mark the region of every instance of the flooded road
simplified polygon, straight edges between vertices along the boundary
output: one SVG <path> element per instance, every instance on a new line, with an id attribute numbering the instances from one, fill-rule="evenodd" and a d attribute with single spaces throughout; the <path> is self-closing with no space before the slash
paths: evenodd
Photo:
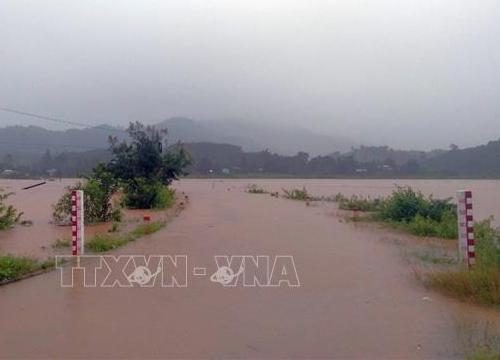
<path id="1" fill-rule="evenodd" d="M 364 191 L 390 192 L 393 181 L 375 181 L 371 184 L 344 180 L 290 180 L 240 181 L 184 180 L 175 187 L 191 196 L 189 206 L 162 231 L 120 249 L 116 254 L 139 254 L 188 255 L 189 270 L 187 288 L 81 288 L 61 288 L 57 271 L 0 287 L 0 357 L 45 358 L 65 357 L 92 358 L 215 358 L 312 358 L 460 358 L 468 338 L 467 332 L 475 326 L 500 326 L 498 312 L 457 303 L 425 290 L 413 281 L 411 270 L 401 259 L 396 248 L 381 240 L 389 234 L 340 222 L 334 215 L 334 203 L 308 207 L 303 203 L 243 193 L 247 183 L 259 183 L 271 190 L 306 185 L 313 195 L 332 195 L 340 191 L 346 194 Z M 240 287 L 226 288 L 208 279 L 216 269 L 214 255 L 293 255 L 301 287 Z M 472 182 L 470 187 L 476 192 L 477 204 L 495 202 L 485 213 L 498 213 L 500 202 L 496 201 L 498 186 L 496 182 Z M 466 183 L 419 182 L 420 190 L 440 196 L 452 196 L 456 187 Z M 207 268 L 207 276 L 193 276 L 193 266 Z M 491 194 L 479 194 L 491 188 Z"/>

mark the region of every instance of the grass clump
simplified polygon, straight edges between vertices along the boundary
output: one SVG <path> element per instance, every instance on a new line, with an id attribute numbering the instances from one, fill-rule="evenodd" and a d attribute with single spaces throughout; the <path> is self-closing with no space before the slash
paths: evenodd
<path id="1" fill-rule="evenodd" d="M 351 198 L 346 197 L 339 192 L 333 199 L 338 203 L 339 208 L 343 210 L 361 211 L 366 212 L 374 212 L 380 209 L 381 199 L 378 198 L 372 199 L 369 197 L 363 198 L 365 197 L 354 195 L 350 197 Z"/>
<path id="2" fill-rule="evenodd" d="M 497 351 L 486 348 L 483 348 L 476 350 L 470 357 L 471 360 L 500 360 L 500 350 Z"/>
<path id="3" fill-rule="evenodd" d="M 129 236 L 124 236 L 105 234 L 95 234 L 86 244 L 87 248 L 94 252 L 103 252 L 111 250 L 120 247 L 135 239 Z"/>
<path id="4" fill-rule="evenodd" d="M 249 185 L 246 192 L 252 194 L 266 194 L 267 192 L 267 191 L 260 187 L 256 184 L 251 184 L 253 185 Z"/>
<path id="5" fill-rule="evenodd" d="M 146 224 L 140 224 L 129 233 L 127 234 L 114 234 L 116 233 L 98 234 L 94 235 L 86 244 L 86 248 L 97 253 L 104 252 L 115 249 L 122 246 L 143 236 L 153 234 L 166 226 L 166 221 L 157 221 Z"/>
<path id="6" fill-rule="evenodd" d="M 471 270 L 462 268 L 452 271 L 448 271 L 434 272 L 426 275 L 425 283 L 430 287 L 446 294 L 465 301 L 483 304 L 500 306 L 500 230 L 491 227 L 491 218 L 475 223 L 475 237 L 476 263 Z"/>
<path id="7" fill-rule="evenodd" d="M 425 217 L 419 214 L 409 221 L 391 222 L 393 226 L 402 230 L 418 236 L 429 236 L 438 237 L 446 239 L 455 239 L 458 235 L 457 220 L 453 213 L 449 212 L 445 212 L 439 221 Z"/>
<path id="8" fill-rule="evenodd" d="M 54 267 L 54 260 L 48 260 L 41 262 L 35 259 L 28 257 L 23 256 L 21 257 L 10 255 L 4 255 L 0 257 L 0 282 L 11 281 L 19 278 L 30 273 L 36 272 L 36 271 L 48 269 Z"/>
<path id="9" fill-rule="evenodd" d="M 312 199 L 307 190 L 304 186 L 302 189 L 297 188 L 289 189 L 291 190 L 286 189 L 282 189 L 283 195 L 286 199 L 302 201 L 307 201 Z"/>
<path id="10" fill-rule="evenodd" d="M 55 249 L 59 249 L 69 247 L 71 246 L 71 239 L 67 238 L 62 238 L 64 239 L 58 239 L 53 243 L 52 247 Z"/>
<path id="11" fill-rule="evenodd" d="M 157 222 L 153 222 L 145 224 L 140 224 L 130 233 L 136 238 L 143 236 L 152 234 L 158 231 L 167 225 L 165 221 L 155 221 Z"/>

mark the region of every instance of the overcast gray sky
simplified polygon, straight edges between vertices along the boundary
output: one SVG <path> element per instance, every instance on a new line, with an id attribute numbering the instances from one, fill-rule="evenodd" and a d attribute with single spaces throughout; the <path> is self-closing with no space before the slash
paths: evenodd
<path id="1" fill-rule="evenodd" d="M 0 105 L 90 123 L 124 124 L 134 119 L 150 123 L 172 116 L 186 116 L 200 119 L 239 118 L 248 121 L 301 126 L 317 131 L 348 136 L 356 142 L 384 144 L 402 148 L 423 148 L 444 147 L 453 142 L 463 146 L 477 144 L 500 137 L 500 0 L 366 0 L 282 0 L 198 0 L 156 1 L 0 0 Z M 0 113 L 0 125 L 25 124 L 52 125 L 43 121 Z"/>

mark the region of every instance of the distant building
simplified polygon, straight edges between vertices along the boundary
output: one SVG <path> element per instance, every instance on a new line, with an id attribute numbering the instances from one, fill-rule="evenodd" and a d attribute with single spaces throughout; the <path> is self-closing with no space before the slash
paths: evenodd
<path id="1" fill-rule="evenodd" d="M 357 173 L 366 173 L 367 171 L 367 169 L 365 168 L 359 168 L 354 171 Z"/>
<path id="2" fill-rule="evenodd" d="M 226 175 L 230 174 L 230 169 L 226 168 L 223 168 L 222 171 L 222 173 Z"/>

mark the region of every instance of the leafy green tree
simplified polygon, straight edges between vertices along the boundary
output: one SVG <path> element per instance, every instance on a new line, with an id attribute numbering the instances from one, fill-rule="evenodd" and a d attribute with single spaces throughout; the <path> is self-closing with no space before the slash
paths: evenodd
<path id="1" fill-rule="evenodd" d="M 118 142 L 117 138 L 110 138 L 111 149 L 114 157 L 108 165 L 108 169 L 123 186 L 125 194 L 124 202 L 129 208 L 163 208 L 172 203 L 173 192 L 166 188 L 172 181 L 185 174 L 185 169 L 191 162 L 189 155 L 182 146 L 175 146 L 167 151 L 163 151 L 167 130 L 159 130 L 152 126 L 145 126 L 139 122 L 129 124 L 128 131 L 131 141 Z"/>

